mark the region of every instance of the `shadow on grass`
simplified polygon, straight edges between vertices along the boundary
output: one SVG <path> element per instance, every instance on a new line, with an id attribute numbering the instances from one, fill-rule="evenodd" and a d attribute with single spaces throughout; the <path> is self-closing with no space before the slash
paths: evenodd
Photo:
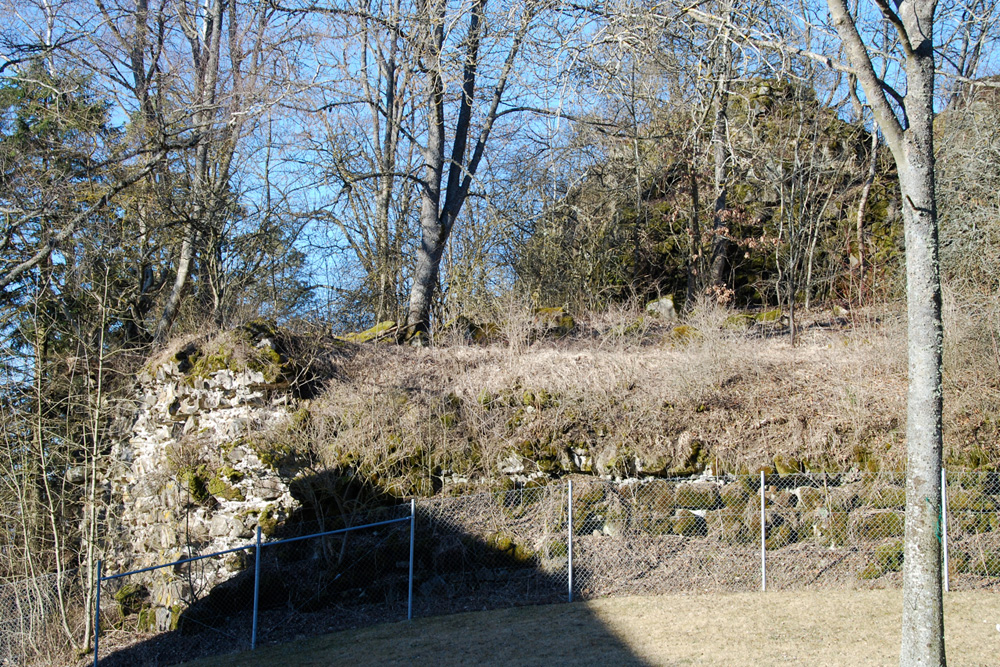
<path id="1" fill-rule="evenodd" d="M 469 652 L 469 663 L 476 663 L 476 646 L 500 646 L 512 664 L 531 664 L 532 646 L 518 639 L 530 629 L 534 641 L 545 641 L 545 617 L 559 618 L 559 633 L 573 633 L 583 649 L 600 647 L 600 655 L 613 655 L 617 664 L 645 665 L 583 605 L 543 607 L 521 618 L 515 608 L 566 602 L 569 596 L 566 488 L 553 486 L 418 502 L 414 528 L 412 616 L 424 625 L 431 617 L 505 608 L 501 615 L 456 615 L 444 626 L 468 627 L 469 640 L 474 629 L 479 639 L 450 649 L 452 659 Z M 264 546 L 261 551 L 257 654 L 241 654 L 233 664 L 275 664 L 276 656 L 287 655 L 289 664 L 296 664 L 295 651 L 303 638 L 349 629 L 368 628 L 403 635 L 416 625 L 378 625 L 407 620 L 410 583 L 410 505 L 390 504 L 386 494 L 361 498 L 345 476 L 327 472 L 299 482 L 295 491 L 304 508 L 271 535 L 271 542 L 354 526 L 405 519 L 361 530 Z M 103 653 L 101 667 L 168 665 L 250 649 L 255 573 L 254 551 L 250 549 L 230 561 L 240 572 L 193 600 L 177 619 L 177 629 Z M 335 512 L 349 498 L 369 506 L 383 502 L 382 508 L 347 518 Z M 434 637 L 424 637 L 402 649 L 424 658 L 433 657 Z M 333 664 L 341 661 L 335 654 L 325 663 L 312 643 L 307 664 Z M 366 664 L 380 664 L 408 658 L 400 656 L 367 656 Z M 582 582 L 590 573 L 579 570 L 574 574 Z M 193 579 L 191 571 L 178 576 Z"/>

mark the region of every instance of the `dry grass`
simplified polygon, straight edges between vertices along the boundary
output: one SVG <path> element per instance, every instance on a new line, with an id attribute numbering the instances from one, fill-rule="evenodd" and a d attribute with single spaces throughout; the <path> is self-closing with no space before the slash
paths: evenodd
<path id="1" fill-rule="evenodd" d="M 537 456 L 555 456 L 567 447 L 587 449 L 595 461 L 610 450 L 649 460 L 664 459 L 670 467 L 683 467 L 692 455 L 692 441 L 701 444 L 702 462 L 716 461 L 726 470 L 755 469 L 782 453 L 823 469 L 874 466 L 897 469 L 901 466 L 905 399 L 905 334 L 899 317 L 888 313 L 850 324 L 816 316 L 793 349 L 785 337 L 764 326 L 736 332 L 726 325 L 733 311 L 710 309 L 694 313 L 679 332 L 623 309 L 580 324 L 580 334 L 567 340 L 526 343 L 526 338 L 485 346 L 455 344 L 425 349 L 384 345 L 363 348 L 343 367 L 341 376 L 312 407 L 322 457 L 329 465 L 346 460 L 391 461 L 419 454 L 430 470 L 451 469 L 467 477 L 489 481 L 496 477 L 496 463 L 514 451 Z M 404 473 L 385 469 L 388 476 Z"/>
<path id="2" fill-rule="evenodd" d="M 188 664 L 195 666 L 234 667 L 281 664 L 290 667 L 337 664 L 362 665 L 544 665 L 563 664 L 586 665 L 887 665 L 898 664 L 901 591 L 854 591 L 795 592 L 613 598 L 580 603 L 458 614 L 341 632 L 285 645 L 266 647 L 252 653 L 216 657 Z M 945 595 L 945 633 L 949 663 L 956 665 L 995 665 L 1000 647 L 1000 596 L 984 592 L 958 592 Z"/>

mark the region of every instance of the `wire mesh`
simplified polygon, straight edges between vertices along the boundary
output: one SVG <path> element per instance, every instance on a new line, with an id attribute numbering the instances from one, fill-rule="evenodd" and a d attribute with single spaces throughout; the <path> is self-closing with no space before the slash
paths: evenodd
<path id="1" fill-rule="evenodd" d="M 297 530 L 305 539 L 262 544 L 260 576 L 258 643 L 277 643 L 296 637 L 370 624 L 405 619 L 407 615 L 410 537 L 410 505 L 406 504 L 337 518 L 333 520 L 298 524 Z M 276 536 L 286 540 L 298 537 L 284 533 Z M 316 537 L 310 534 L 343 531 Z"/>
<path id="2" fill-rule="evenodd" d="M 568 588 L 568 520 L 565 484 L 508 490 L 421 502 L 417 505 L 415 589 L 415 613 L 422 615 L 566 600 Z"/>
<path id="3" fill-rule="evenodd" d="M 883 588 L 900 586 L 903 555 L 905 479 L 898 473 L 862 473 L 825 474 L 796 474 L 768 476 L 764 495 L 767 517 L 767 556 L 768 586 L 776 589 L 835 588 Z"/>
<path id="4" fill-rule="evenodd" d="M 964 590 L 982 588 L 1000 588 L 1000 508 L 1000 472 L 949 472 L 947 478 L 948 490 L 947 499 L 948 521 L 948 570 L 950 590 Z"/>
<path id="5" fill-rule="evenodd" d="M 172 563 L 159 569 L 114 575 L 101 582 L 100 634 L 102 666 L 175 664 L 192 655 L 206 655 L 250 648 L 251 638 L 254 546 L 249 545 L 226 553 L 211 554 L 193 561 Z"/>
<path id="6" fill-rule="evenodd" d="M 53 573 L 0 585 L 0 665 L 52 664 L 53 660 L 65 657 L 65 650 L 68 640 L 66 629 L 70 619 L 62 612 L 78 607 L 82 602 L 80 589 L 76 571 L 61 574 Z"/>
<path id="7" fill-rule="evenodd" d="M 567 484 L 532 485 L 490 493 L 425 500 L 416 503 L 413 546 L 413 616 L 561 601 L 568 599 L 571 579 L 575 599 L 618 595 L 759 590 L 765 577 L 768 590 L 900 587 L 904 536 L 905 481 L 901 473 L 765 474 L 695 479 L 610 481 L 590 478 Z M 303 635 L 407 618 L 411 546 L 410 504 L 280 527 L 260 546 L 258 643 L 278 643 Z M 252 544 L 240 551 L 104 583 L 101 626 L 107 633 L 148 633 L 165 624 L 181 635 L 181 643 L 147 661 L 135 650 L 103 664 L 171 664 L 191 657 L 250 647 L 257 551 Z M 1000 473 L 950 473 L 947 483 L 947 532 L 952 589 L 994 587 L 1000 583 Z M 149 597 L 150 575 L 170 584 L 171 597 L 182 602 L 171 607 Z M 230 572 L 220 582 L 220 558 Z M 0 643 L 12 633 L 0 624 Z M 0 613 L 7 599 L 0 588 Z"/>
<path id="8" fill-rule="evenodd" d="M 744 590 L 760 588 L 759 530 L 760 518 L 754 478 L 741 478 L 727 482 L 658 480 L 620 484 L 598 481 L 574 485 L 574 568 L 577 594 L 582 598 L 704 590 Z"/>

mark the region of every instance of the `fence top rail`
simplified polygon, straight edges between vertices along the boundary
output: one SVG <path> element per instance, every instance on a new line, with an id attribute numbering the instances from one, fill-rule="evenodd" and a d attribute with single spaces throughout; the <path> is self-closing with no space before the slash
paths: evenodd
<path id="1" fill-rule="evenodd" d="M 308 539 L 376 527 L 391 524 L 411 521 L 411 516 L 407 516 L 399 518 L 339 529 L 290 538 L 281 540 L 262 543 L 260 547 L 268 547 Z"/>
<path id="2" fill-rule="evenodd" d="M 100 582 L 108 581 L 128 576 L 184 564 L 240 551 L 257 548 L 257 543 L 253 542 L 246 545 L 226 550 L 200 555 L 163 564 L 100 577 Z M 261 548 L 308 539 L 376 527 L 389 524 L 398 523 L 411 520 L 409 516 L 340 529 L 317 533 L 260 544 Z"/>

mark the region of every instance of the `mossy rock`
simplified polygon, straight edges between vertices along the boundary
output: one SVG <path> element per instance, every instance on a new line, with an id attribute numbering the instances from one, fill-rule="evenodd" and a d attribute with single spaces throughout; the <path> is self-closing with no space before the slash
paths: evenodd
<path id="1" fill-rule="evenodd" d="M 668 517 L 643 515 L 638 519 L 637 526 L 640 531 L 652 535 L 665 535 L 674 534 L 674 517 Z"/>
<path id="2" fill-rule="evenodd" d="M 788 509 L 796 507 L 799 498 L 793 492 L 782 490 L 778 490 L 769 492 L 765 494 L 765 508 Z"/>
<path id="3" fill-rule="evenodd" d="M 778 525 L 772 526 L 766 530 L 765 537 L 765 550 L 775 550 L 796 542 L 798 538 L 797 532 L 791 524 L 787 521 L 783 521 Z"/>
<path id="4" fill-rule="evenodd" d="M 756 495 L 760 489 L 760 473 L 763 469 L 765 476 L 773 474 L 773 468 L 769 467 L 764 467 L 754 471 L 744 468 L 742 468 L 737 476 L 737 483 L 744 487 L 751 495 Z"/>
<path id="5" fill-rule="evenodd" d="M 291 445 L 280 441 L 270 441 L 268 442 L 255 440 L 248 443 L 250 447 L 261 462 L 264 465 L 276 472 L 285 467 L 293 465 L 295 460 L 295 451 Z"/>
<path id="6" fill-rule="evenodd" d="M 830 489 L 827 496 L 827 506 L 830 511 L 835 512 L 849 512 L 858 507 L 860 503 L 860 494 L 854 489 L 849 486 Z"/>
<path id="7" fill-rule="evenodd" d="M 672 328 L 668 334 L 668 338 L 671 342 L 682 345 L 685 345 L 702 338 L 701 332 L 691 325 L 682 324 Z"/>
<path id="8" fill-rule="evenodd" d="M 564 540 L 554 540 L 548 544 L 548 554 L 550 558 L 564 558 L 568 557 L 568 542 Z"/>
<path id="9" fill-rule="evenodd" d="M 809 486 L 797 487 L 794 492 L 798 499 L 797 507 L 804 511 L 810 511 L 826 505 L 827 501 L 827 494 L 821 489 Z"/>
<path id="10" fill-rule="evenodd" d="M 705 518 L 697 515 L 687 510 L 681 509 L 677 513 L 673 519 L 673 533 L 679 535 L 686 537 L 701 537 L 707 535 L 707 523 Z"/>
<path id="11" fill-rule="evenodd" d="M 674 501 L 677 508 L 710 510 L 719 508 L 722 504 L 718 486 L 711 483 L 685 483 L 677 485 Z"/>
<path id="12" fill-rule="evenodd" d="M 748 504 L 753 496 L 746 486 L 738 483 L 731 483 L 723 486 L 719 491 L 720 501 L 724 507 L 736 510 L 743 510 Z"/>
<path id="13" fill-rule="evenodd" d="M 832 512 L 825 508 L 821 507 L 804 514 L 802 520 L 802 527 L 810 532 L 815 542 L 820 545 L 833 548 L 842 546 L 846 544 L 849 531 L 849 515 L 846 511 Z"/>
<path id="14" fill-rule="evenodd" d="M 245 497 L 242 491 L 232 486 L 223 477 L 214 477 L 207 483 L 207 492 L 213 496 L 221 500 L 240 501 L 244 501 Z"/>
<path id="15" fill-rule="evenodd" d="M 392 321 L 383 321 L 368 329 L 361 332 L 349 333 L 339 337 L 339 339 L 350 343 L 361 344 L 376 340 L 389 334 L 396 326 L 396 322 Z"/>
<path id="16" fill-rule="evenodd" d="M 858 512 L 851 515 L 849 532 L 852 540 L 856 542 L 871 542 L 880 541 L 886 538 L 904 536 L 904 513 L 891 510 L 875 510 L 873 511 Z"/>
<path id="17" fill-rule="evenodd" d="M 277 513 L 272 505 L 268 504 L 257 514 L 257 523 L 261 530 L 261 532 L 265 537 L 269 537 L 273 535 L 277 529 L 279 523 Z"/>
<path id="18" fill-rule="evenodd" d="M 639 485 L 634 491 L 635 502 L 638 509 L 645 512 L 661 513 L 670 512 L 675 508 L 675 488 L 670 483 L 652 483 Z"/>
<path id="19" fill-rule="evenodd" d="M 754 321 L 762 323 L 770 323 L 779 322 L 782 317 L 782 310 L 780 309 L 774 309 L 763 311 L 754 315 Z"/>
<path id="20" fill-rule="evenodd" d="M 498 531 L 487 536 L 486 543 L 506 558 L 510 559 L 519 564 L 527 564 L 532 562 L 535 558 L 535 553 L 524 545 L 517 541 L 513 535 L 504 531 Z"/>
<path id="21" fill-rule="evenodd" d="M 857 575 L 860 580 L 870 580 L 879 578 L 883 575 L 883 571 L 874 563 L 868 563 Z"/>
<path id="22" fill-rule="evenodd" d="M 991 532 L 996 529 L 997 519 L 996 513 L 987 513 L 963 511 L 953 511 L 952 516 L 954 517 L 953 521 L 962 532 L 972 534 L 979 534 Z"/>
<path id="23" fill-rule="evenodd" d="M 747 313 L 738 313 L 727 317 L 723 324 L 723 328 L 730 331 L 742 332 L 746 331 L 752 327 L 756 321 L 755 315 Z"/>
<path id="24" fill-rule="evenodd" d="M 416 495 L 416 490 L 411 480 L 405 477 L 399 477 L 389 481 L 384 488 L 385 492 L 391 496 L 398 499 L 405 499 Z"/>
<path id="25" fill-rule="evenodd" d="M 1000 551 L 995 551 L 975 552 L 971 553 L 969 562 L 967 566 L 967 572 L 981 576 L 996 577 L 1000 577 Z"/>
<path id="26" fill-rule="evenodd" d="M 664 475 L 671 460 L 664 456 L 656 456 L 648 457 L 636 458 L 636 470 L 639 475 L 658 476 Z"/>
<path id="27" fill-rule="evenodd" d="M 947 501 L 949 510 L 956 511 L 993 512 L 997 509 L 996 501 L 991 497 L 977 490 L 967 490 L 959 489 L 948 494 Z"/>
<path id="28" fill-rule="evenodd" d="M 562 337 L 569 335 L 575 328 L 575 319 L 562 308 L 556 307 L 535 308 L 533 322 L 533 333 L 547 336 Z"/>
<path id="29" fill-rule="evenodd" d="M 138 615 L 136 629 L 141 632 L 146 632 L 155 631 L 156 619 L 155 609 L 149 606 L 146 606 L 139 610 Z"/>
<path id="30" fill-rule="evenodd" d="M 872 509 L 901 509 L 905 507 L 906 500 L 904 488 L 890 485 L 880 485 L 871 489 L 867 495 L 865 504 Z"/>
<path id="31" fill-rule="evenodd" d="M 774 456 L 773 460 L 774 468 L 780 478 L 787 477 L 798 473 L 802 471 L 802 466 L 799 460 L 793 457 L 779 454 Z"/>
<path id="32" fill-rule="evenodd" d="M 138 613 L 143 609 L 149 597 L 149 593 L 145 586 L 136 583 L 128 582 L 123 585 L 119 590 L 114 593 L 113 598 L 118 604 L 122 616 Z"/>
<path id="33" fill-rule="evenodd" d="M 874 562 L 883 572 L 896 572 L 901 571 L 904 557 L 904 544 L 902 540 L 896 540 L 892 542 L 880 545 L 874 550 L 873 555 Z"/>
<path id="34" fill-rule="evenodd" d="M 709 536 L 731 545 L 751 543 L 755 541 L 755 536 L 741 520 L 742 512 L 738 513 L 729 508 L 725 509 L 707 511 L 705 517 Z"/>
<path id="35" fill-rule="evenodd" d="M 465 314 L 461 314 L 456 318 L 445 325 L 445 329 L 451 329 L 459 331 L 468 341 L 478 344 L 485 345 L 502 339 L 502 332 L 500 326 L 494 322 L 484 321 L 480 322 Z"/>
<path id="36" fill-rule="evenodd" d="M 494 405 L 498 403 L 499 399 L 498 395 L 485 389 L 481 389 L 477 396 L 477 403 L 486 410 L 491 409 Z"/>
<path id="37" fill-rule="evenodd" d="M 698 474 L 704 471 L 710 460 L 710 454 L 699 439 L 691 439 L 687 446 L 687 451 L 682 454 L 681 463 L 671 468 L 667 473 L 672 477 L 686 477 Z"/>
<path id="38" fill-rule="evenodd" d="M 952 575 L 963 573 L 967 573 L 969 569 L 970 556 L 967 552 L 956 550 L 951 550 L 949 553 L 949 574 Z"/>
<path id="39" fill-rule="evenodd" d="M 223 465 L 217 472 L 218 477 L 232 484 L 238 483 L 240 481 L 244 478 L 244 474 L 227 465 Z"/>
<path id="40" fill-rule="evenodd" d="M 203 504 L 209 501 L 212 495 L 208 488 L 210 479 L 209 474 L 205 465 L 200 465 L 195 468 L 190 468 L 181 472 L 179 476 L 180 480 L 188 490 L 191 498 L 195 502 L 199 504 Z"/>

